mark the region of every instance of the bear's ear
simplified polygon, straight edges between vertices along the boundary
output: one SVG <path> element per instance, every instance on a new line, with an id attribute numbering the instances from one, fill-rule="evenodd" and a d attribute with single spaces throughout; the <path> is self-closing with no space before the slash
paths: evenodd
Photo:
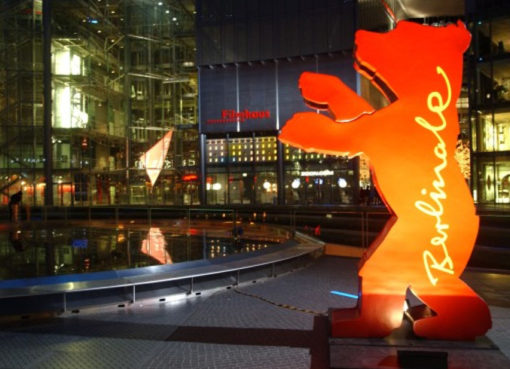
<path id="1" fill-rule="evenodd" d="M 466 28 L 465 24 L 462 21 L 458 20 L 456 25 L 451 25 L 448 27 L 451 31 L 451 35 L 453 36 L 453 43 L 458 46 L 459 49 L 462 53 L 466 51 L 469 46 L 471 39 L 471 35 Z"/>

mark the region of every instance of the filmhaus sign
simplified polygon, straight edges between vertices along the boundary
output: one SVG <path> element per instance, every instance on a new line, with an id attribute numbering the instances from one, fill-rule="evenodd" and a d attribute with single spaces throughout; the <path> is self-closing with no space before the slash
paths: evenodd
<path id="1" fill-rule="evenodd" d="M 271 118 L 271 114 L 269 110 L 259 110 L 253 111 L 246 109 L 239 111 L 228 109 L 222 109 L 220 118 L 213 119 L 209 119 L 205 122 L 208 124 L 220 124 L 231 123 L 244 122 L 248 120 L 262 120 Z"/>

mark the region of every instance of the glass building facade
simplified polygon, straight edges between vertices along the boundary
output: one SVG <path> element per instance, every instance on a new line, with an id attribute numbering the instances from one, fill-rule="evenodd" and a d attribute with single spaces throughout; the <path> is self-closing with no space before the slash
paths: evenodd
<path id="1" fill-rule="evenodd" d="M 470 95 L 469 93 L 471 126 L 473 171 L 472 175 L 473 193 L 475 201 L 484 204 L 510 204 L 510 4 L 505 1 L 474 1 L 469 25 L 473 36 L 469 68 L 465 72 L 469 76 Z"/>
<path id="2" fill-rule="evenodd" d="M 305 111 L 296 81 L 303 69 L 338 75 L 378 108 L 385 104 L 380 94 L 352 71 L 352 47 L 355 28 L 385 31 L 393 26 L 379 0 L 338 1 L 320 0 L 285 1 L 183 0 L 5 0 L 0 3 L 0 177 L 1 201 L 6 206 L 10 196 L 21 190 L 24 204 L 35 206 L 168 205 L 263 205 L 359 204 L 361 189 L 371 186 L 368 158 L 353 159 L 307 153 L 278 143 L 277 133 L 294 112 Z M 398 17 L 435 25 L 464 15 L 474 39 L 466 60 L 465 83 L 458 104 L 461 126 L 458 148 L 458 161 L 473 190 L 475 202 L 493 204 L 510 203 L 510 14 L 506 0 L 471 0 L 444 17 L 438 7 L 430 18 L 406 13 L 405 1 L 386 1 Z M 151 185 L 141 156 L 172 129 L 170 149 L 161 164 L 161 171 L 155 184 Z M 239 124 L 207 124 L 243 112 L 260 115 L 255 121 Z"/>
<path id="3" fill-rule="evenodd" d="M 193 1 L 95 0 L 74 1 L 60 0 L 2 1 L 0 8 L 0 174 L 4 205 L 13 193 L 23 190 L 23 203 L 70 206 L 83 205 L 138 204 L 190 204 L 198 202 L 197 181 L 183 180 L 190 172 L 195 174 L 198 162 L 197 141 L 197 77 L 195 63 L 194 6 Z M 140 157 L 169 130 L 173 130 L 173 139 L 158 181 L 153 188 L 148 182 Z M 50 49 L 45 55 L 45 45 Z"/>

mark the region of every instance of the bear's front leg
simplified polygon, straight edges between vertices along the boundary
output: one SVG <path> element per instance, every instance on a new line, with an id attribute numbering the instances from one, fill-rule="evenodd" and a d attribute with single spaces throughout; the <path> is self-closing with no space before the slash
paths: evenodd
<path id="1" fill-rule="evenodd" d="M 352 121 L 364 114 L 371 114 L 375 110 L 369 103 L 336 77 L 329 75 L 308 72 L 304 72 L 299 79 L 299 86 L 305 102 L 312 108 L 328 110 L 333 114 L 334 118 L 338 122 L 347 122 Z"/>
<path id="2" fill-rule="evenodd" d="M 279 136 L 279 140 L 284 143 L 304 150 L 308 152 L 315 152 L 333 155 L 351 155 L 356 154 L 362 151 L 363 132 L 364 126 L 355 122 L 345 123 L 337 123 L 325 115 L 310 112 L 306 113 L 297 113 L 289 120 L 283 128 Z"/>

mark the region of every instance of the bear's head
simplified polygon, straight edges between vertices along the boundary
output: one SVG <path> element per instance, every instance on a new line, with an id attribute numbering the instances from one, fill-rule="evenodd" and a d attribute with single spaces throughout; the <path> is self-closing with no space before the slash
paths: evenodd
<path id="1" fill-rule="evenodd" d="M 401 20 L 394 29 L 386 33 L 378 33 L 361 30 L 356 32 L 355 41 L 355 68 L 372 81 L 384 94 L 391 101 L 408 96 L 430 92 L 429 86 L 430 80 L 437 80 L 436 66 L 440 66 L 448 74 L 453 87 L 460 88 L 462 73 L 462 55 L 469 45 L 471 36 L 462 22 L 441 27 L 429 26 Z"/>

